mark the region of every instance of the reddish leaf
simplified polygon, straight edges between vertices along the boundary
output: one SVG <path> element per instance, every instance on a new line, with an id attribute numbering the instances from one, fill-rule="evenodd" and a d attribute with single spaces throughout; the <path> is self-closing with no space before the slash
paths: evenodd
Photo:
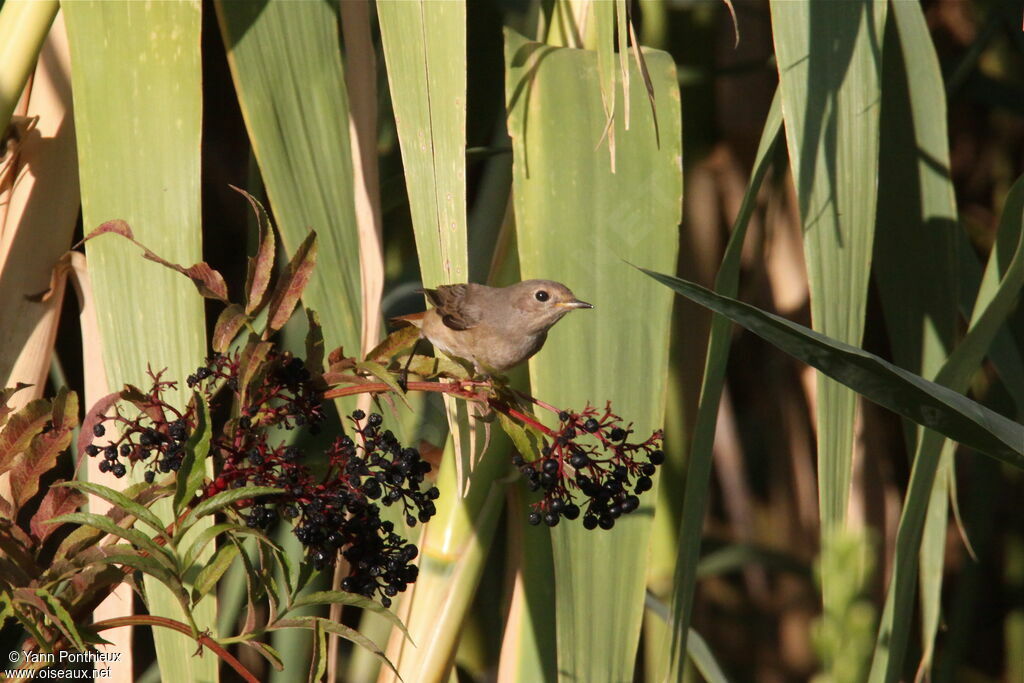
<path id="1" fill-rule="evenodd" d="M 121 235 L 143 250 L 145 258 L 160 264 L 185 275 L 190 278 L 204 297 L 217 299 L 228 303 L 228 297 L 227 286 L 221 274 L 203 261 L 188 268 L 169 262 L 156 254 L 135 239 L 132 230 L 125 221 L 119 219 L 106 222 L 88 234 L 79 244 L 103 234 L 112 233 Z"/>
<path id="2" fill-rule="evenodd" d="M 10 484 L 15 509 L 20 508 L 39 491 L 39 478 L 55 466 L 58 456 L 68 448 L 71 442 L 72 431 L 77 422 L 78 401 L 75 393 L 62 390 L 54 400 L 51 416 L 53 428 L 34 437 L 24 455 L 10 471 Z"/>
<path id="3" fill-rule="evenodd" d="M 107 395 L 98 400 L 88 412 L 83 420 L 76 447 L 76 457 L 80 459 L 86 447 L 91 444 L 93 438 L 93 430 L 95 425 L 99 423 L 101 418 L 106 412 L 120 397 L 120 392 L 115 392 Z"/>
<path id="4" fill-rule="evenodd" d="M 212 344 L 213 350 L 220 353 L 226 352 L 234 339 L 249 320 L 243 308 L 237 304 L 231 304 L 223 310 L 219 316 L 214 329 Z"/>
<path id="5" fill-rule="evenodd" d="M 191 279 L 202 296 L 219 300 L 229 304 L 227 286 L 222 275 L 211 267 L 205 262 L 201 262 L 186 268 L 168 261 L 160 257 L 150 250 L 139 244 L 143 250 L 145 258 L 160 264 L 185 275 Z"/>
<path id="6" fill-rule="evenodd" d="M 7 387 L 0 391 L 0 427 L 6 424 L 7 416 L 14 410 L 8 406 L 9 400 L 15 393 L 32 385 L 19 382 L 13 387 Z"/>
<path id="7" fill-rule="evenodd" d="M 246 302 L 245 313 L 252 315 L 261 309 L 266 303 L 273 266 L 276 247 L 276 240 L 272 224 L 267 213 L 261 203 L 246 191 L 234 186 L 229 186 L 244 196 L 250 204 L 257 218 L 259 239 L 259 245 L 256 256 L 248 258 L 248 264 L 245 291 L 246 295 Z"/>
<path id="8" fill-rule="evenodd" d="M 12 583 L 16 582 L 23 585 L 28 583 L 31 577 L 38 574 L 38 568 L 34 560 L 34 553 L 33 542 L 22 529 L 12 522 L 10 518 L 0 519 L 0 560 L 5 560 L 5 572 L 4 579 Z"/>
<path id="9" fill-rule="evenodd" d="M 0 474 L 9 470 L 16 455 L 26 450 L 35 436 L 40 433 L 51 416 L 52 411 L 50 402 L 44 399 L 39 399 L 31 402 L 19 411 L 11 415 L 0 435 Z"/>
<path id="10" fill-rule="evenodd" d="M 47 491 L 30 523 L 30 529 L 33 536 L 41 545 L 60 525 L 49 524 L 49 520 L 58 516 L 74 512 L 86 502 L 86 497 L 72 488 L 60 486 L 52 486 Z"/>
<path id="11" fill-rule="evenodd" d="M 317 259 L 317 240 L 315 231 L 311 231 L 309 235 L 298 248 L 288 265 L 287 270 L 280 278 L 270 301 L 267 326 L 263 336 L 267 338 L 272 333 L 282 328 L 289 318 L 310 278 Z"/>
<path id="12" fill-rule="evenodd" d="M 254 337 L 251 337 L 241 356 L 239 363 L 239 374 L 240 402 L 243 406 L 248 404 L 250 391 L 261 383 L 267 369 L 266 357 L 274 346 L 270 343 L 257 341 Z"/>
<path id="13" fill-rule="evenodd" d="M 333 372 L 355 367 L 356 359 L 345 356 L 344 351 L 342 347 L 337 347 L 328 354 L 328 366 Z"/>
<path id="14" fill-rule="evenodd" d="M 135 243 L 134 235 L 129 225 L 123 220 L 119 219 L 115 219 L 102 224 L 87 235 L 78 243 L 73 248 L 78 246 L 89 240 L 104 234 L 112 233 L 120 235 Z"/>

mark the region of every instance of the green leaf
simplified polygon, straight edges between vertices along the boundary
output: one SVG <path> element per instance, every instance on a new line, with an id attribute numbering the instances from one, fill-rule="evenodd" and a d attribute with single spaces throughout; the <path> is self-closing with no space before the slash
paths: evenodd
<path id="1" fill-rule="evenodd" d="M 660 142 L 642 89 L 630 89 L 633 116 L 627 131 L 620 116 L 615 119 L 616 163 L 612 174 L 607 150 L 600 146 L 607 119 L 602 101 L 597 53 L 532 43 L 507 30 L 505 51 L 508 128 L 513 144 L 513 193 L 520 266 L 523 279 L 556 276 L 597 310 L 572 313 L 549 332 L 544 348 L 529 363 L 531 387 L 538 398 L 565 409 L 607 401 L 641 434 L 662 427 L 672 298 L 644 278 L 634 277 L 622 259 L 656 259 L 663 270 L 675 268 L 682 200 L 682 160 L 678 80 L 672 57 L 659 51 L 644 50 L 655 92 Z M 642 512 L 617 521 L 614 529 L 595 535 L 578 524 L 561 524 L 553 530 L 556 591 L 558 666 L 562 679 L 595 680 L 632 680 L 642 614 L 651 515 Z M 601 603 L 608 620 L 593 618 L 593 604 Z M 622 98 L 621 74 L 616 73 L 615 97 Z M 630 64 L 632 80 L 643 78 L 635 64 Z"/>
<path id="2" fill-rule="evenodd" d="M 224 491 L 209 498 L 204 499 L 189 511 L 178 527 L 175 535 L 179 538 L 193 525 L 204 517 L 208 516 L 237 501 L 265 495 L 270 495 L 282 493 L 284 489 L 269 487 L 248 486 Z"/>
<path id="3" fill-rule="evenodd" d="M 881 148 L 887 151 L 879 176 L 880 195 L 874 269 L 894 363 L 932 380 L 953 348 L 957 327 L 959 265 L 956 252 L 960 232 L 954 187 L 951 179 L 945 88 L 941 68 L 921 7 L 916 3 L 893 3 L 885 35 L 885 46 Z M 948 485 L 953 476 L 955 443 L 944 440 L 929 440 L 933 448 L 943 449 L 941 455 L 927 454 L 927 458 L 940 457 L 940 467 L 932 489 L 921 553 L 922 674 L 928 675 L 939 625 L 949 502 Z M 910 453 L 916 452 L 920 428 L 905 420 L 904 429 Z"/>
<path id="4" fill-rule="evenodd" d="M 266 628 L 269 630 L 280 630 L 290 628 L 301 628 L 313 630 L 319 628 L 329 633 L 333 633 L 369 651 L 375 655 L 393 671 L 397 674 L 398 672 L 380 647 L 354 629 L 339 623 L 332 622 L 324 618 L 311 616 L 305 616 L 278 620 Z"/>
<path id="5" fill-rule="evenodd" d="M 54 523 L 72 523 L 90 526 L 128 541 L 135 547 L 145 551 L 153 558 L 172 572 L 176 569 L 175 559 L 168 549 L 157 544 L 149 536 L 135 529 L 121 527 L 108 517 L 92 513 L 84 513 L 79 512 L 62 515 L 51 520 Z"/>
<path id="6" fill-rule="evenodd" d="M 880 405 L 1016 468 L 1024 469 L 1024 427 L 945 387 L 901 369 L 874 355 L 825 336 L 795 323 L 740 302 L 714 293 L 698 285 L 673 277 L 641 269 L 656 280 L 695 302 L 729 318 L 794 357 L 814 367 Z"/>
<path id="7" fill-rule="evenodd" d="M 355 594 L 342 591 L 315 591 L 301 596 L 294 601 L 287 610 L 282 611 L 282 616 L 290 612 L 303 607 L 314 605 L 337 604 L 353 606 L 373 612 L 382 616 L 398 628 L 409 638 L 409 635 L 401 621 L 395 614 L 374 600 Z"/>
<path id="8" fill-rule="evenodd" d="M 675 569 L 670 644 L 666 650 L 670 658 L 667 672 L 671 680 L 681 681 L 685 671 L 685 658 L 682 653 L 688 652 L 687 639 L 689 634 L 697 567 L 704 524 L 719 406 L 725 379 L 732 331 L 729 319 L 715 315 L 712 321 L 705 364 L 705 369 L 688 461 Z M 769 169 L 781 135 L 782 124 L 781 97 L 777 91 L 762 132 L 753 172 L 736 219 L 715 283 L 716 289 L 723 294 L 735 296 L 738 291 L 742 249 L 761 186 Z"/>
<path id="9" fill-rule="evenodd" d="M 227 544 L 217 549 L 213 557 L 199 573 L 193 584 L 194 600 L 209 593 L 216 587 L 217 583 L 233 562 L 240 552 L 234 544 Z"/>
<path id="10" fill-rule="evenodd" d="M 36 595 L 44 601 L 47 607 L 47 613 L 65 636 L 80 652 L 86 650 L 86 645 L 73 618 L 62 601 L 45 589 L 35 589 Z"/>
<path id="11" fill-rule="evenodd" d="M 173 506 L 176 516 L 180 516 L 184 509 L 195 497 L 205 481 L 207 472 L 207 460 L 212 434 L 209 407 L 200 393 L 194 391 L 193 398 L 197 423 L 185 446 L 185 452 L 180 469 L 176 474 L 176 487 Z"/>
<path id="12" fill-rule="evenodd" d="M 879 144 L 883 42 L 888 2 L 884 0 L 815 3 L 772 0 L 770 8 L 786 136 L 802 224 L 813 329 L 855 347 L 861 343 L 870 274 L 878 192 Z M 822 537 L 845 524 L 852 473 L 856 395 L 840 384 L 817 374 L 816 425 L 820 530 Z M 827 612 L 832 604 L 834 576 L 822 576 L 822 597 Z"/>
<path id="13" fill-rule="evenodd" d="M 56 483 L 54 486 L 68 487 L 89 494 L 94 495 L 110 503 L 117 508 L 135 517 L 149 526 L 169 542 L 170 538 L 166 532 L 165 526 L 155 514 L 150 509 L 134 500 L 124 493 L 96 483 L 77 480 Z"/>
<path id="14" fill-rule="evenodd" d="M 466 190 L 465 183 L 466 91 L 466 5 L 465 1 L 437 2 L 414 0 L 410 2 L 385 2 L 377 5 L 381 37 L 403 162 L 422 281 L 425 287 L 466 282 L 468 272 Z"/>
<path id="15" fill-rule="evenodd" d="M 171 263 L 195 263 L 202 260 L 200 170 L 202 124 L 201 6 L 195 3 L 140 3 L 120 4 L 83 0 L 62 6 L 68 34 L 83 223 L 86 231 L 116 217 L 132 225 L 139 240 Z M 120 238 L 110 235 L 91 240 L 85 245 L 109 387 L 147 384 L 147 366 L 166 368 L 166 377 L 181 380 L 196 369 L 207 351 L 203 301 L 189 281 L 161 266 L 142 258 Z M 217 680 L 215 657 L 194 658 L 195 642 L 183 635 L 160 629 L 153 636 L 164 679 Z M 151 613 L 181 620 L 180 599 L 151 583 L 147 588 Z M 192 611 L 199 629 L 214 629 L 216 609 L 211 599 Z M 167 525 L 174 520 L 170 501 L 159 501 L 152 509 Z M 167 400 L 181 410 L 187 398 L 182 384 L 166 395 Z M 132 106 L 110 106 L 130 94 Z M 116 40 L 96 40 L 97 35 L 117 36 Z"/>

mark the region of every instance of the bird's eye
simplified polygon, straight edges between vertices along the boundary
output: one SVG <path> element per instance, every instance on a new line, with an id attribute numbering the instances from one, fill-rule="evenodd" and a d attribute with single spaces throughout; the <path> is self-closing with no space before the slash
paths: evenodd
<path id="1" fill-rule="evenodd" d="M 545 302 L 548 301 L 550 297 L 547 291 L 543 290 L 538 290 L 535 294 L 535 299 L 541 302 Z"/>

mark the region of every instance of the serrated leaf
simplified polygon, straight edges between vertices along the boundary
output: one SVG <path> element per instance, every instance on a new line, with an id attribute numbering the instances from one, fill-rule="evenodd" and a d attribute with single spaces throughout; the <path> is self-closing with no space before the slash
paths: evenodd
<path id="1" fill-rule="evenodd" d="M 283 493 L 284 489 L 269 487 L 247 486 L 236 489 L 230 489 L 203 500 L 190 510 L 177 529 L 176 536 L 180 538 L 192 525 L 205 516 L 212 514 L 237 501 L 260 496 Z"/>
<path id="2" fill-rule="evenodd" d="M 39 490 L 40 477 L 51 470 L 56 464 L 58 457 L 70 446 L 73 428 L 77 423 L 78 402 L 76 393 L 62 389 L 54 399 L 50 413 L 51 429 L 36 435 L 31 441 L 25 454 L 11 470 L 10 475 L 11 491 L 15 508 L 19 508 L 29 501 Z"/>
<path id="3" fill-rule="evenodd" d="M 268 660 L 276 671 L 283 671 L 284 665 L 281 657 L 277 650 L 272 647 L 268 644 L 255 640 L 242 640 L 241 644 L 252 648 Z"/>
<path id="4" fill-rule="evenodd" d="M 367 360 L 385 363 L 389 361 L 402 350 L 412 348 L 420 337 L 420 330 L 413 325 L 405 325 L 392 332 L 366 355 Z"/>
<path id="5" fill-rule="evenodd" d="M 27 449 L 32 440 L 42 429 L 51 416 L 51 403 L 44 399 L 38 399 L 29 403 L 23 408 L 10 416 L 3 430 L 0 434 L 0 474 L 9 470 L 15 456 Z"/>
<path id="6" fill-rule="evenodd" d="M 263 335 L 266 339 L 271 333 L 281 329 L 290 317 L 312 275 L 318 252 L 316 231 L 311 231 L 307 237 L 299 246 L 288 265 L 285 273 L 281 274 L 269 304 L 267 327 Z"/>
<path id="7" fill-rule="evenodd" d="M 16 393 L 33 385 L 19 382 L 13 387 L 6 387 L 0 391 L 0 429 L 5 425 L 8 417 L 12 410 L 8 404 L 12 396 Z"/>
<path id="8" fill-rule="evenodd" d="M 63 490 L 74 489 L 97 496 L 110 503 L 116 508 L 133 516 L 150 526 L 156 532 L 169 540 L 164 526 L 156 515 L 145 506 L 132 499 L 126 492 L 121 492 L 97 483 L 78 480 L 54 483 L 55 490 Z"/>
<path id="9" fill-rule="evenodd" d="M 72 523 L 90 526 L 109 534 L 124 539 L 137 548 L 145 551 L 169 571 L 175 571 L 175 560 L 168 550 L 154 542 L 153 539 L 136 529 L 121 527 L 108 517 L 92 513 L 75 512 L 63 515 L 52 519 L 51 523 Z"/>
<path id="10" fill-rule="evenodd" d="M 161 257 L 147 247 L 136 240 L 132 230 L 124 220 L 116 219 L 104 223 L 86 236 L 82 241 L 83 243 L 103 234 L 117 234 L 129 240 L 141 249 L 145 258 L 189 277 L 201 295 L 207 298 L 213 298 L 228 303 L 228 293 L 226 283 L 222 275 L 205 262 L 200 262 L 188 267 L 171 262 Z"/>
<path id="11" fill-rule="evenodd" d="M 376 656 L 392 670 L 397 674 L 398 672 L 382 650 L 372 641 L 353 629 L 342 624 L 336 623 L 320 617 L 308 616 L 277 620 L 266 630 L 279 630 L 289 628 L 301 628 L 313 630 L 320 627 L 327 632 L 336 634 L 364 648 Z"/>
<path id="12" fill-rule="evenodd" d="M 173 505 L 176 516 L 180 515 L 187 504 L 193 499 L 205 480 L 206 476 L 206 462 L 212 434 L 210 420 L 209 407 L 199 392 L 193 394 L 193 404 L 196 409 L 197 424 L 186 443 L 185 454 L 176 477 L 176 488 Z"/>
<path id="13" fill-rule="evenodd" d="M 338 604 L 358 607 L 380 615 L 389 621 L 400 630 L 408 639 L 409 635 L 404 625 L 397 615 L 374 600 L 363 596 L 343 591 L 316 591 L 299 597 L 285 610 L 280 614 L 283 616 L 302 607 L 332 604 Z"/>
<path id="14" fill-rule="evenodd" d="M 199 573 L 193 584 L 193 600 L 197 600 L 214 589 L 217 583 L 239 554 L 238 548 L 232 544 L 219 547 L 214 555 L 206 565 Z"/>
<path id="15" fill-rule="evenodd" d="M 696 284 L 677 278 L 641 269 L 653 278 L 693 301 L 731 319 L 796 358 L 814 367 L 878 404 L 974 449 L 981 451 L 1019 469 L 1024 469 L 1024 427 L 946 387 L 923 379 L 865 351 L 830 338 L 805 327 L 730 298 L 718 295 Z"/>
<path id="16" fill-rule="evenodd" d="M 539 459 L 541 455 L 538 447 L 530 438 L 523 426 L 502 412 L 498 411 L 498 416 L 499 424 L 512 441 L 516 449 L 523 458 L 531 462 Z"/>
<path id="17" fill-rule="evenodd" d="M 30 531 L 39 544 L 43 544 L 50 535 L 57 530 L 58 525 L 48 523 L 50 519 L 76 510 L 86 502 L 86 497 L 72 489 L 62 486 L 65 482 L 56 482 L 52 487 L 48 489 L 30 523 Z"/>
<path id="18" fill-rule="evenodd" d="M 252 208 L 257 219 L 259 244 L 256 256 L 248 258 L 245 294 L 246 298 L 245 314 L 253 315 L 265 305 L 276 252 L 276 239 L 273 226 L 267 213 L 262 204 L 249 193 L 242 189 L 232 185 L 231 188 L 244 196 Z"/>
<path id="19" fill-rule="evenodd" d="M 77 451 L 76 456 L 80 458 L 87 446 L 91 444 L 94 438 L 94 427 L 100 423 L 101 419 L 108 409 L 118 401 L 121 397 L 122 392 L 113 392 L 103 397 L 96 401 L 86 414 L 82 422 L 77 443 Z"/>
<path id="20" fill-rule="evenodd" d="M 86 645 L 74 620 L 64 604 L 56 596 L 44 589 L 36 589 L 35 593 L 47 606 L 47 613 L 65 636 L 80 652 L 86 650 Z"/>
<path id="21" fill-rule="evenodd" d="M 219 315 L 214 330 L 211 342 L 213 350 L 219 353 L 226 353 L 231 343 L 250 320 L 244 309 L 239 304 L 230 304 Z"/>
<path id="22" fill-rule="evenodd" d="M 357 370 L 371 374 L 389 387 L 396 395 L 403 396 L 405 395 L 398 383 L 396 377 L 381 364 L 371 361 L 361 361 L 356 364 Z"/>

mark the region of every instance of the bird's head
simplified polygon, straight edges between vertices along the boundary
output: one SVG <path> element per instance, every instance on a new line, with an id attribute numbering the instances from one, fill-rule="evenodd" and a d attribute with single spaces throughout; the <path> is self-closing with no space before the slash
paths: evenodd
<path id="1" fill-rule="evenodd" d="M 544 332 L 570 311 L 582 308 L 594 308 L 591 304 L 577 299 L 569 288 L 558 282 L 547 280 L 527 280 L 507 288 L 512 306 L 526 319 L 526 325 L 534 332 Z"/>

